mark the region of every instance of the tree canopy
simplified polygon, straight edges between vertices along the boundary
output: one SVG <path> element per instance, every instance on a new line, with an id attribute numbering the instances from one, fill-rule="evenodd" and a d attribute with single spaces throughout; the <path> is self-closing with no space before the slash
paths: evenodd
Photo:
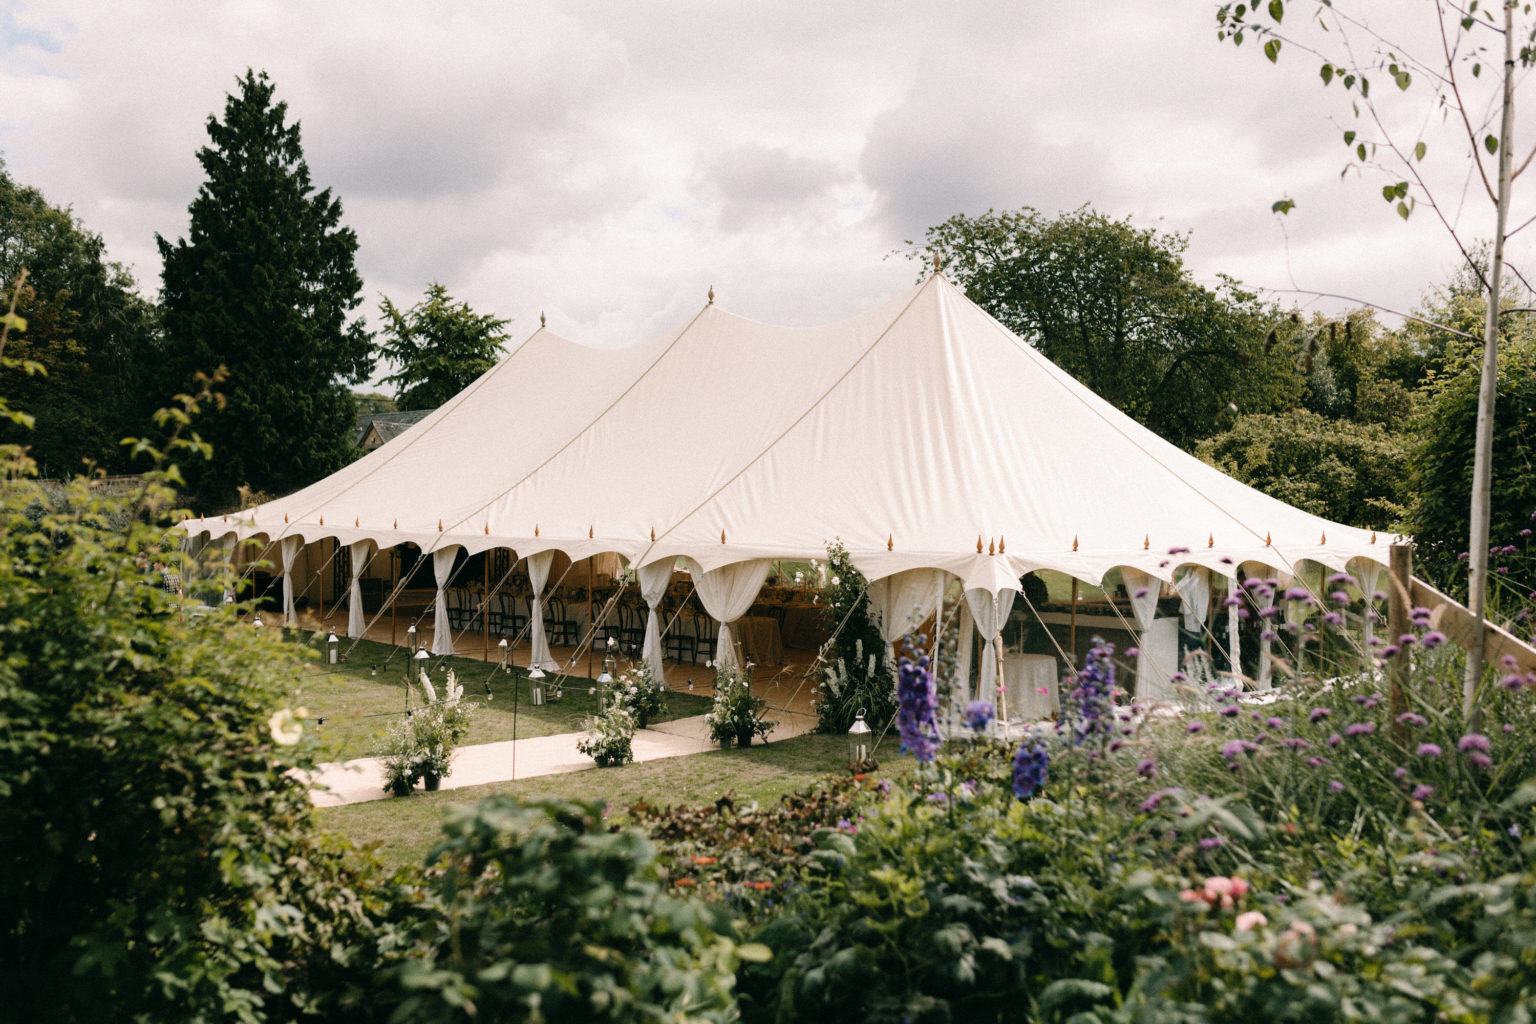
<path id="1" fill-rule="evenodd" d="M 1167 439 L 1187 447 L 1219 428 L 1223 411 L 1234 405 L 1242 412 L 1271 412 L 1286 408 L 1300 396 L 1302 384 L 1287 353 L 1265 346 L 1266 333 L 1279 314 L 1227 279 L 1215 292 L 1195 283 L 1182 263 L 1185 237 L 1118 221 L 1085 207 L 1051 220 L 1033 209 L 955 216 L 926 232 L 925 247 L 974 301 L 1084 384 Z"/>
<path id="2" fill-rule="evenodd" d="M 430 409 L 440 406 L 496 364 L 505 335 L 506 320 L 474 313 L 466 302 L 455 303 L 443 285 L 433 281 L 422 301 L 402 313 L 387 297 L 381 299 L 380 312 L 384 322 L 380 352 L 400 368 L 382 382 L 399 386 L 396 402 L 400 409 Z"/>
<path id="3" fill-rule="evenodd" d="M 24 269 L 28 275 L 17 301 L 17 314 L 28 322 L 28 330 L 12 337 L 9 355 L 41 365 L 42 372 L 30 375 L 9 370 L 5 387 L 14 408 L 34 416 L 35 426 L 26 431 L 13 424 L 0 424 L 0 441 L 25 444 L 43 476 L 60 477 L 80 472 L 86 460 L 113 471 L 125 468 L 129 458 L 118 443 L 127 434 L 143 433 L 151 406 L 157 384 L 148 368 L 154 364 L 158 317 L 153 306 L 137 294 L 135 282 L 125 268 L 106 259 L 102 237 L 88 231 L 67 209 L 50 204 L 39 190 L 18 184 L 0 161 L 0 289 L 9 295 Z"/>
<path id="4" fill-rule="evenodd" d="M 345 384 L 366 380 L 373 367 L 372 341 L 361 321 L 348 318 L 361 302 L 361 280 L 355 268 L 356 234 L 341 224 L 342 205 L 327 189 L 316 191 L 303 156 L 299 124 L 287 124 L 287 104 L 274 101 L 274 88 L 265 73 L 247 72 L 226 102 L 223 121 L 210 116 L 206 127 L 212 144 L 197 152 L 206 177 L 190 207 L 189 237 L 173 244 L 156 236 L 164 263 L 162 301 L 168 340 L 167 379 L 189 389 L 196 373 L 227 367 L 226 405 L 198 422 L 199 435 L 216 447 L 220 457 L 187 478 L 189 486 L 208 507 L 229 504 L 240 485 L 277 493 L 293 491 L 343 466 L 351 455 L 356 406 Z"/>

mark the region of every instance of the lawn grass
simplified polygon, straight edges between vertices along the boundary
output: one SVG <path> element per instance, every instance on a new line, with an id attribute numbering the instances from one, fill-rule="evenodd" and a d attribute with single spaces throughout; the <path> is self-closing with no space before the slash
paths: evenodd
<path id="1" fill-rule="evenodd" d="M 295 688 L 294 703 L 307 707 L 320 747 L 316 757 L 323 762 L 378 755 L 386 731 L 407 709 L 407 650 L 366 640 L 344 642 L 347 660 L 332 666 L 320 660 L 307 665 Z M 451 668 L 464 689 L 464 700 L 477 706 L 465 745 L 513 739 L 515 685 L 516 736 L 522 738 L 581 731 L 586 717 L 596 711 L 597 699 L 591 679 L 567 676 L 561 700 L 534 707 L 531 700 L 531 684 L 522 668 L 509 673 L 476 658 L 432 658 L 423 662 L 431 667 L 432 682 L 442 697 L 447 670 Z M 705 714 L 712 704 L 708 697 L 669 691 L 666 711 L 656 721 Z M 318 649 L 326 644 L 322 634 L 294 633 L 294 642 Z M 420 708 L 424 699 L 413 670 L 409 705 Z"/>
<path id="2" fill-rule="evenodd" d="M 729 792 L 739 799 L 767 805 L 827 774 L 846 771 L 847 745 L 844 736 L 810 734 L 743 749 L 718 750 L 615 767 L 503 782 L 323 809 L 319 812 L 321 823 L 359 845 L 372 847 L 389 866 L 420 865 L 439 838 L 442 819 L 449 807 L 469 804 L 494 794 L 506 794 L 527 800 L 550 798 L 583 800 L 607 804 L 613 821 L 623 821 L 624 809 L 641 800 L 660 805 L 694 805 L 710 803 Z M 904 771 L 909 765 L 909 757 L 897 757 L 894 742 L 880 750 L 888 770 Z"/>

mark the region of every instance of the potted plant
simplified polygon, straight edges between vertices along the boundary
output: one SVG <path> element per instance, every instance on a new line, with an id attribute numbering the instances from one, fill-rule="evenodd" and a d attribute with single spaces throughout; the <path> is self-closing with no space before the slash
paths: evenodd
<path id="1" fill-rule="evenodd" d="M 385 777 L 385 791 L 395 796 L 404 796 L 410 793 L 420 776 L 416 764 L 416 744 L 411 720 L 400 720 L 390 727 L 385 743 L 383 765 Z"/>
<path id="2" fill-rule="evenodd" d="M 436 690 L 425 671 L 421 672 L 421 687 L 428 704 L 411 719 L 414 741 L 415 768 L 428 791 L 438 790 L 442 778 L 450 774 L 452 754 L 469 730 L 470 706 L 462 703 L 463 687 L 457 681 L 455 673 L 450 668 L 447 673 L 444 697 L 439 701 Z"/>
<path id="3" fill-rule="evenodd" d="M 665 712 L 665 688 L 659 680 L 654 679 L 649 662 L 641 661 L 631 665 L 617 680 L 613 691 L 615 700 L 629 710 L 639 728 L 643 729 Z"/>
<path id="4" fill-rule="evenodd" d="M 598 715 L 589 717 L 586 722 L 586 735 L 577 745 L 578 751 L 593 758 L 599 767 L 616 766 L 633 760 L 632 740 L 636 727 L 634 716 L 620 701 L 613 701 Z"/>
<path id="5" fill-rule="evenodd" d="M 774 724 L 762 720 L 761 716 L 767 705 L 766 700 L 753 694 L 750 689 L 750 673 L 743 669 L 724 669 L 719 672 L 716 679 L 714 704 L 706 719 L 711 738 L 727 749 L 732 741 L 741 746 L 749 746 L 754 737 L 765 737 Z"/>

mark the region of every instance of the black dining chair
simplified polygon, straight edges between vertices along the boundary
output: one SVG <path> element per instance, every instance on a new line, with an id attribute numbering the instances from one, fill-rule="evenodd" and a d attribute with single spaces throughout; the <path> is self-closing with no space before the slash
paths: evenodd
<path id="1" fill-rule="evenodd" d="M 548 642 L 551 646 L 575 646 L 577 642 L 577 623 L 568 612 L 567 602 L 563 598 L 552 597 L 546 600 L 547 612 L 544 623 Z"/>
<path id="2" fill-rule="evenodd" d="M 695 611 L 693 615 L 695 630 L 693 660 L 696 664 L 702 656 L 709 660 L 716 659 L 718 652 L 718 627 L 716 621 L 707 612 Z"/>

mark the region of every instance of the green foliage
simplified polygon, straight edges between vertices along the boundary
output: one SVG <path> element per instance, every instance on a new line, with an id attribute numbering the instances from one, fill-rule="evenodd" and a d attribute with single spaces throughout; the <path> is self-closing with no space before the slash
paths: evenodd
<path id="1" fill-rule="evenodd" d="M 666 895 L 655 871 L 655 849 L 636 828 L 605 835 L 599 807 L 551 801 L 524 806 L 502 796 L 453 812 L 445 826 L 446 838 L 430 857 L 435 869 L 428 889 L 397 935 L 403 954 L 383 972 L 377 998 L 397 1021 L 491 1020 L 704 1022 L 734 1020 L 734 970 L 743 958 L 762 958 L 767 950 L 734 942 L 730 920 L 716 908 Z"/>
<path id="2" fill-rule="evenodd" d="M 1301 409 L 1291 413 L 1240 416 L 1228 430 L 1200 442 L 1196 454 L 1228 475 L 1293 506 L 1337 522 L 1385 530 L 1403 517 L 1410 496 L 1406 488 L 1408 439 L 1379 424 L 1334 420 Z"/>
<path id="3" fill-rule="evenodd" d="M 576 744 L 579 752 L 594 759 L 599 766 L 621 765 L 633 759 L 632 740 L 637 728 L 636 719 L 625 704 L 618 701 L 611 701 L 596 715 L 588 718 L 586 722 L 586 735 Z"/>
<path id="4" fill-rule="evenodd" d="M 172 244 L 157 235 L 162 261 L 162 305 L 169 346 L 162 371 L 176 386 L 184 386 L 196 373 L 228 368 L 224 407 L 210 411 L 197 427 L 202 438 L 218 447 L 219 459 L 191 473 L 187 482 L 207 509 L 232 506 L 239 486 L 278 493 L 290 492 L 339 468 L 351 458 L 356 405 L 342 382 L 365 380 L 373 368 L 372 343 L 360 320 L 347 321 L 361 301 L 361 280 L 355 268 L 356 234 L 341 225 L 342 207 L 328 189 L 315 191 L 302 151 L 299 126 L 286 124 L 287 104 L 273 101 L 274 89 L 266 75 L 248 71 L 225 106 L 223 122 L 210 116 L 206 126 L 212 144 L 197 153 L 206 177 L 190 207 L 189 237 Z"/>
<path id="5" fill-rule="evenodd" d="M 868 583 L 850 559 L 840 540 L 828 547 L 827 585 L 823 592 L 829 638 L 824 675 L 814 693 L 819 732 L 846 733 L 861 709 L 870 723 L 891 722 L 896 712 L 895 666 L 887 664 L 886 646 L 872 617 L 867 592 Z"/>
<path id="6" fill-rule="evenodd" d="M 223 609 L 193 609 L 143 576 L 137 560 L 175 556 L 162 548 L 171 495 L 161 475 L 146 481 L 131 503 L 104 497 L 90 481 L 78 480 L 51 496 L 28 481 L 15 449 L 6 449 L 0 503 L 0 902 L 0 989 L 6 993 L 5 1015 L 17 1020 L 98 1021 L 105 1012 L 118 1019 L 345 1020 L 358 996 L 359 967 L 377 959 L 374 930 L 383 891 L 349 867 L 340 848 L 317 833 L 307 791 L 287 770 L 310 763 L 301 736 L 304 710 L 285 707 L 289 682 L 300 668 L 271 631 L 240 629 Z M 168 416 L 184 423 L 187 409 Z"/>
<path id="7" fill-rule="evenodd" d="M 40 191 L 17 184 L 0 161 L 0 292 L 17 295 L 16 314 L 27 322 L 26 334 L 11 339 L 7 357 L 34 362 L 38 372 L 5 374 L 10 405 L 35 419 L 30 428 L 9 424 L 0 425 L 0 443 L 23 443 L 44 477 L 66 477 L 82 471 L 86 460 L 111 471 L 125 470 L 129 459 L 118 443 L 123 436 L 143 432 L 153 406 L 144 403 L 157 389 L 150 375 L 158 351 L 157 318 L 154 308 L 137 295 L 135 282 L 123 265 L 107 261 L 103 239 L 87 230 L 67 209 L 50 205 Z M 18 288 L 24 270 L 27 285 Z"/>
<path id="8" fill-rule="evenodd" d="M 429 409 L 441 406 L 496 364 L 508 321 L 474 313 L 466 302 L 454 303 L 442 284 L 432 282 L 423 300 L 402 313 L 387 297 L 379 304 L 384 323 L 380 352 L 399 368 L 382 382 L 398 385 L 397 403 L 403 409 Z"/>
<path id="9" fill-rule="evenodd" d="M 1408 524 L 1419 545 L 1419 558 L 1441 578 L 1453 578 L 1470 526 L 1469 499 L 1479 402 L 1480 349 L 1468 344 L 1447 348 L 1444 368 L 1430 378 L 1421 412 L 1414 424 L 1415 442 L 1409 454 L 1410 484 L 1415 498 Z M 1498 370 L 1498 401 L 1494 411 L 1490 524 L 1489 535 L 1493 544 L 1511 544 L 1531 523 L 1531 512 L 1536 506 L 1536 373 L 1536 339 L 1519 339 L 1503 347 Z M 1515 581 L 1524 589 L 1536 588 L 1536 575 Z"/>
<path id="10" fill-rule="evenodd" d="M 383 413 L 389 413 L 398 411 L 398 407 L 394 398 L 380 393 L 371 393 L 353 392 L 353 397 L 359 412 L 364 414 Z"/>
<path id="11" fill-rule="evenodd" d="M 1182 261 L 1186 238 L 1114 220 L 1085 207 L 1052 220 L 1029 208 L 972 217 L 960 214 L 926 232 L 924 250 L 940 258 L 948 274 L 984 309 L 1106 400 L 1174 443 L 1187 447 L 1213 432 L 1229 404 L 1249 413 L 1284 409 L 1299 396 L 1303 382 L 1285 353 L 1268 350 L 1262 342 L 1276 314 L 1228 280 L 1215 292 L 1195 284 Z"/>
<path id="12" fill-rule="evenodd" d="M 640 728 L 645 728 L 649 723 L 660 719 L 667 711 L 667 691 L 661 681 L 654 678 L 649 661 L 641 660 L 630 665 L 614 682 L 613 699 L 630 712 Z"/>

